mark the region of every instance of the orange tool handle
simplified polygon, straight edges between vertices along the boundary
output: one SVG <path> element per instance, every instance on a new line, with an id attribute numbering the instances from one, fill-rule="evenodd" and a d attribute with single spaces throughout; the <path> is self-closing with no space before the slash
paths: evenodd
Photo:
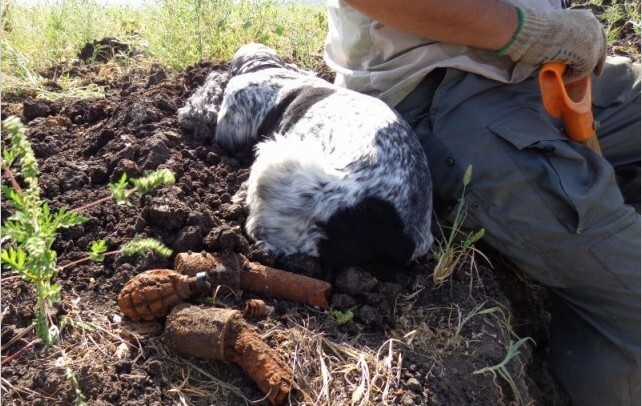
<path id="1" fill-rule="evenodd" d="M 562 119 L 567 134 L 572 140 L 585 143 L 596 136 L 591 103 L 591 77 L 587 76 L 575 82 L 565 84 L 562 78 L 566 65 L 560 62 L 550 62 L 543 65 L 539 73 L 539 83 L 544 107 L 551 116 Z"/>

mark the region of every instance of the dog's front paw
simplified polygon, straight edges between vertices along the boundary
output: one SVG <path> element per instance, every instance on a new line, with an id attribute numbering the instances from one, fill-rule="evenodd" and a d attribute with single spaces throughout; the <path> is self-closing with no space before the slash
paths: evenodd
<path id="1" fill-rule="evenodd" d="M 233 195 L 232 200 L 233 203 L 240 204 L 244 206 L 246 205 L 246 201 L 248 193 L 248 187 L 249 183 L 250 182 L 246 181 L 241 184 L 241 185 L 237 192 Z"/>

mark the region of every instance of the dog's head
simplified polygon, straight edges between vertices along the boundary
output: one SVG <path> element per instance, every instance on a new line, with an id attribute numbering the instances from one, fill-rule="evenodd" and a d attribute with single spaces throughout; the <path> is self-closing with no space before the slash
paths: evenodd
<path id="1" fill-rule="evenodd" d="M 235 76 L 242 74 L 253 72 L 268 68 L 284 68 L 289 69 L 289 67 L 280 59 L 275 50 L 262 44 L 256 43 L 251 43 L 241 47 L 235 54 L 230 66 L 230 75 Z"/>

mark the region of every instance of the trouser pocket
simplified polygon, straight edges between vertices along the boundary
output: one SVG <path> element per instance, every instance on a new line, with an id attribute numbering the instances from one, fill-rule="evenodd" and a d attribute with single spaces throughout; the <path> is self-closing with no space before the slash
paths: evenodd
<path id="1" fill-rule="evenodd" d="M 541 196 L 536 204 L 543 204 L 564 227 L 570 232 L 579 234 L 587 230 L 590 224 L 611 213 L 623 204 L 623 199 L 617 189 L 613 169 L 607 162 L 584 145 L 570 141 L 566 136 L 557 129 L 549 125 L 544 125 L 537 112 L 521 109 L 488 126 L 490 131 L 513 146 L 517 150 L 511 157 L 515 166 L 520 172 L 524 182 Z"/>

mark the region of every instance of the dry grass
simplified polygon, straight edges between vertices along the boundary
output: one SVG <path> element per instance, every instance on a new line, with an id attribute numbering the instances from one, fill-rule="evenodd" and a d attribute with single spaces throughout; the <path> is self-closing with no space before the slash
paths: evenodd
<path id="1" fill-rule="evenodd" d="M 81 318 L 77 303 L 72 301 L 72 310 L 61 321 L 61 333 L 62 339 L 50 350 L 37 352 L 42 368 L 52 380 L 65 380 L 73 394 L 74 404 L 84 404 L 85 397 L 78 383 L 77 372 L 83 370 L 83 374 L 94 373 L 109 374 L 114 365 L 125 357 L 133 354 L 135 358 L 142 356 L 141 336 L 131 335 L 128 340 L 119 335 L 114 322 L 109 320 L 104 316 L 93 312 L 83 311 Z M 64 385 L 60 385 L 60 393 L 56 393 L 49 396 L 39 393 L 28 388 L 18 387 L 3 378 L 2 383 L 2 389 L 4 393 L 16 392 L 46 400 L 50 400 L 55 403 L 66 397 L 62 392 L 66 390 Z M 18 334 L 14 343 L 7 343 L 7 346 L 19 341 L 25 342 L 30 334 Z M 11 362 L 21 362 L 17 359 Z"/>
<path id="2" fill-rule="evenodd" d="M 292 368 L 296 382 L 313 398 L 316 405 L 351 404 L 355 405 L 398 404 L 406 391 L 402 377 L 405 356 L 412 353 L 430 365 L 430 375 L 439 380 L 444 374 L 442 359 L 454 353 L 475 353 L 476 346 L 484 340 L 483 335 L 496 334 L 495 339 L 509 346 L 511 339 L 517 339 L 512 331 L 509 312 L 499 304 L 491 301 L 476 303 L 472 298 L 461 304 L 442 307 L 424 307 L 415 303 L 425 287 L 418 286 L 414 292 L 399 296 L 395 307 L 396 327 L 387 333 L 388 338 L 375 341 L 366 335 L 350 335 L 337 330 L 336 322 L 330 313 L 305 309 L 294 309 L 278 321 L 268 319 L 256 323 L 263 339 L 275 349 Z M 62 393 L 46 396 L 2 379 L 2 391 L 11 392 L 14 399 L 20 394 L 25 398 L 35 396 L 46 401 L 73 397 L 74 387 L 86 388 L 89 380 L 111 375 L 117 364 L 122 361 L 138 364 L 148 357 L 161 360 L 163 374 L 171 388 L 168 393 L 175 395 L 179 404 L 188 405 L 204 400 L 227 399 L 253 404 L 263 399 L 249 398 L 244 388 L 248 384 L 230 376 L 228 364 L 183 358 L 168 351 L 159 337 L 139 329 L 140 325 L 81 308 L 77 300 L 71 300 L 57 350 L 38 352 L 44 371 L 59 380 Z M 121 374 L 119 379 L 141 381 L 149 379 L 145 372 L 132 371 L 132 374 Z M 487 379 L 496 380 L 498 375 L 478 373 Z M 74 376 L 64 376 L 67 369 L 73 371 Z M 21 340 L 28 341 L 31 333 L 27 332 Z"/>
<path id="3" fill-rule="evenodd" d="M 465 172 L 462 184 L 463 186 L 460 198 L 454 212 L 454 216 L 451 226 L 447 226 L 437 223 L 439 234 L 432 249 L 433 258 L 436 262 L 433 272 L 433 281 L 436 286 L 440 286 L 449 279 L 452 273 L 464 266 L 467 262 L 471 264 L 471 267 L 476 267 L 475 258 L 475 254 L 478 254 L 489 263 L 490 263 L 483 253 L 476 249 L 474 244 L 478 241 L 483 238 L 485 231 L 483 228 L 474 232 L 464 230 L 464 226 L 467 214 L 466 190 L 472 179 L 472 165 L 469 165 Z"/>
<path id="4" fill-rule="evenodd" d="M 375 349 L 359 344 L 359 336 L 349 341 L 339 341 L 330 339 L 322 333 L 320 325 L 314 325 L 312 320 L 297 320 L 290 318 L 288 329 L 274 330 L 269 334 L 278 337 L 279 341 L 277 348 L 291 362 L 297 381 L 309 392 L 319 405 L 347 404 L 361 405 L 372 404 L 391 404 L 394 400 L 394 390 L 399 382 L 399 376 L 402 360 L 401 343 L 390 338 Z"/>

